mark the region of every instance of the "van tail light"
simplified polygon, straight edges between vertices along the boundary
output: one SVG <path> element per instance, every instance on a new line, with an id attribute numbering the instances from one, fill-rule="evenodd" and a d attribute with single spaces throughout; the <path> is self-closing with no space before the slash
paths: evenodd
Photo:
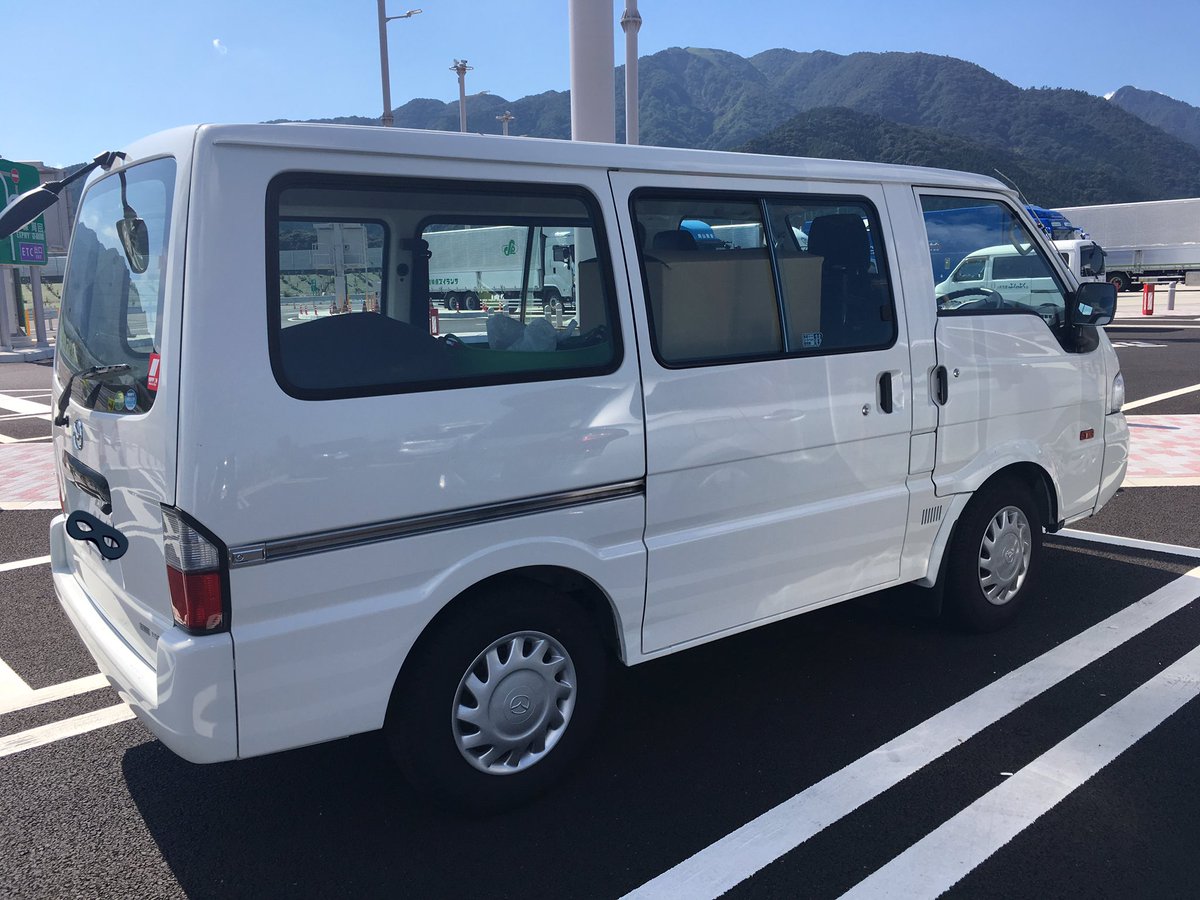
<path id="1" fill-rule="evenodd" d="M 163 506 L 162 513 L 164 532 L 164 548 L 173 613 L 176 624 L 192 634 L 209 634 L 229 630 L 229 617 L 227 597 L 227 572 L 224 563 L 224 552 L 219 543 L 176 509 Z"/>

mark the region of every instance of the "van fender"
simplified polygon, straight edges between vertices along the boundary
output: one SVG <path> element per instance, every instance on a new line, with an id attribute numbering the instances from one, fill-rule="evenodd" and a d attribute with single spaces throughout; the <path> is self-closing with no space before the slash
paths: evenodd
<path id="1" fill-rule="evenodd" d="M 1058 530 L 1058 512 L 1062 505 L 1056 464 L 1053 458 L 1047 455 L 1039 444 L 1027 439 L 1018 439 L 1005 442 L 988 449 L 965 466 L 953 473 L 940 475 L 935 471 L 933 478 L 937 497 L 944 497 L 961 494 L 972 494 L 980 489 L 982 485 L 998 474 L 1014 467 L 1030 466 L 1038 470 L 1048 494 L 1044 499 L 1049 501 L 1049 507 L 1041 510 L 1046 517 L 1042 523 L 1051 530 Z M 1031 483 L 1036 497 L 1041 493 L 1035 484 Z"/>
<path id="2" fill-rule="evenodd" d="M 931 548 L 926 575 L 912 583 L 920 587 L 931 588 L 940 586 L 946 561 L 946 552 L 952 541 L 955 528 L 965 507 L 978 490 L 995 478 L 1017 477 L 1029 485 L 1042 517 L 1042 525 L 1050 532 L 1058 531 L 1062 524 L 1057 517 L 1060 504 L 1056 480 L 1041 461 L 1027 458 L 1008 462 L 1001 466 L 972 471 L 969 478 L 962 479 L 963 490 L 952 495 L 949 506 Z M 938 496 L 945 496 L 945 491 L 938 489 Z"/>
<path id="3" fill-rule="evenodd" d="M 535 540 L 524 539 L 491 545 L 466 556 L 422 585 L 424 621 L 405 658 L 422 637 L 453 609 L 465 603 L 486 602 L 488 585 L 503 579 L 520 578 L 543 582 L 561 591 L 577 596 L 597 619 L 605 642 L 624 663 L 640 646 L 640 629 L 644 607 L 646 568 L 645 549 L 638 536 L 623 545 L 600 548 L 567 537 L 547 535 Z"/>

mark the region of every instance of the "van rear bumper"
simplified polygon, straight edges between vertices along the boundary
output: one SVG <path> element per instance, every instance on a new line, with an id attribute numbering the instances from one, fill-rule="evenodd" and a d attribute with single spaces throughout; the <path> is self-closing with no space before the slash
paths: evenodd
<path id="1" fill-rule="evenodd" d="M 227 633 L 202 637 L 193 637 L 172 627 L 158 638 L 154 667 L 138 656 L 96 607 L 71 568 L 64 514 L 53 518 L 50 529 L 51 560 L 54 583 L 58 600 L 103 674 L 140 719 L 165 745 L 182 758 L 199 764 L 237 759 L 237 731 L 232 637 Z"/>

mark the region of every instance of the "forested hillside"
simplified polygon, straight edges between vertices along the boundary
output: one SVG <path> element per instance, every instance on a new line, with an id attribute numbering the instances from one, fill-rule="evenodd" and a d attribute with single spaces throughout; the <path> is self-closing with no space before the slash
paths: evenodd
<path id="1" fill-rule="evenodd" d="M 965 169 L 990 174 L 997 167 L 1015 179 L 1033 201 L 1052 206 L 1200 196 L 1200 147 L 1187 142 L 1182 123 L 1170 133 L 1114 103 L 1079 91 L 1052 88 L 1022 89 L 965 60 L 919 53 L 859 53 L 848 55 L 775 49 L 747 58 L 716 49 L 673 48 L 642 58 L 639 69 L 641 141 L 647 144 L 851 158 Z M 468 97 L 468 126 L 473 132 L 500 133 L 497 116 L 509 109 L 516 117 L 511 133 L 565 139 L 570 135 L 570 98 L 567 92 L 547 92 L 511 101 L 488 93 Z M 457 130 L 458 104 L 417 98 L 394 111 L 397 126 Z M 623 122 L 623 66 L 613 77 L 619 123 Z M 347 117 L 322 121 L 377 125 L 377 119 Z"/>

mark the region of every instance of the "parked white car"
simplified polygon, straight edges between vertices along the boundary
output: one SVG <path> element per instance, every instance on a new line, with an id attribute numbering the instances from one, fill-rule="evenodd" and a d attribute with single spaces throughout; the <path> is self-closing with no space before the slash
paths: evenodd
<path id="1" fill-rule="evenodd" d="M 56 364 L 54 448 L 64 509 L 50 528 L 57 597 L 103 671 L 145 724 L 176 753 L 197 763 L 247 758 L 381 728 L 415 786 L 460 806 L 496 809 L 548 787 L 593 736 L 609 658 L 629 666 L 884 588 L 911 583 L 968 628 L 997 629 L 1028 603 L 1068 601 L 1036 593 L 1042 533 L 1094 514 L 1119 488 L 1128 446 L 1118 360 L 1101 328 L 1116 305 L 1110 284 L 1077 284 L 1008 188 L 983 176 L 862 163 L 338 126 L 258 125 L 185 127 L 136 142 L 93 174 L 83 195 L 69 259 Z M 451 335 L 430 308 L 428 223 L 570 231 L 573 315 L 495 312 L 476 330 Z M 938 302 L 923 213 L 987 205 L 1004 235 L 1018 233 L 1041 266 L 1034 305 L 993 278 L 1007 305 Z M 310 308 L 282 290 L 279 237 L 331 222 L 368 224 L 381 251 L 377 302 Z M 683 221 L 737 230 L 739 241 L 698 244 Z"/>

